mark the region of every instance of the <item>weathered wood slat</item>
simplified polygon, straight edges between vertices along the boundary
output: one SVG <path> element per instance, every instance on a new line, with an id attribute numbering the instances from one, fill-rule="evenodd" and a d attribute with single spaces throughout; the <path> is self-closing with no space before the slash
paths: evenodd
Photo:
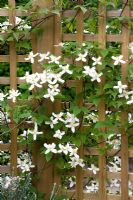
<path id="1" fill-rule="evenodd" d="M 107 42 L 122 42 L 122 36 L 120 35 L 115 34 L 117 35 L 110 35 L 112 34 L 106 36 L 107 38 Z M 72 33 L 66 34 L 64 32 L 63 36 L 63 40 L 64 42 L 67 41 L 76 41 L 76 38 L 75 40 L 76 36 L 76 33 L 70 34 Z M 96 35 L 84 34 L 84 39 L 82 40 L 87 41 L 98 41 L 98 35 Z M 130 40 L 133 40 L 133 35 L 130 35 Z"/>
<path id="2" fill-rule="evenodd" d="M 84 154 L 87 155 L 91 155 L 98 156 L 100 154 L 98 149 L 96 148 L 85 148 L 84 150 Z M 121 151 L 117 150 L 108 150 L 107 152 L 107 156 L 113 156 L 117 154 L 119 156 L 121 156 Z M 129 157 L 132 158 L 133 156 L 133 150 L 128 150 L 129 154 Z"/>
<path id="3" fill-rule="evenodd" d="M 0 17 L 4 16 L 8 17 L 9 15 L 9 10 L 5 8 L 0 8 Z M 30 13 L 23 11 L 21 11 L 17 9 L 14 11 L 16 12 L 16 16 L 21 17 L 30 15 L 28 14 Z"/>
<path id="4" fill-rule="evenodd" d="M 16 90 L 17 88 L 17 71 L 16 54 L 16 45 L 14 41 L 11 41 L 9 44 L 9 51 L 10 55 L 9 59 L 10 65 L 10 89 L 12 89 Z M 11 159 L 11 174 L 15 176 L 16 174 L 17 176 L 17 132 L 16 125 L 14 121 L 12 115 L 11 118 L 11 122 L 12 120 L 11 128 L 12 132 L 11 130 L 11 156 L 10 161 Z M 14 28 L 15 25 L 15 15 L 16 17 L 15 8 L 15 0 L 8 0 L 8 4 L 11 9 L 9 9 L 9 23 L 11 23 Z M 15 105 L 15 103 L 11 102 L 10 103 L 13 108 Z"/>
<path id="5" fill-rule="evenodd" d="M 124 112 L 121 112 L 121 150 L 121 188 L 121 200 L 129 199 L 128 198 L 129 194 L 128 190 L 129 176 L 128 171 L 129 173 L 129 161 L 128 156 L 129 158 L 128 149 L 128 137 L 127 133 L 125 129 L 125 123 L 128 122 L 128 112 L 126 111 L 122 111 Z M 129 59 L 129 51 L 127 50 L 129 45 L 130 39 L 130 30 L 128 22 L 126 22 L 126 26 L 123 25 L 122 30 L 122 53 L 124 61 Z M 127 80 L 128 74 L 128 63 L 126 63 L 121 65 L 122 81 L 123 84 L 128 84 Z M 130 8 L 128 4 L 126 4 L 128 2 L 125 0 L 123 0 L 123 5 L 124 9 L 122 15 L 122 16 L 126 17 L 130 17 Z M 125 7 L 124 6 L 125 3 Z"/>
<path id="6" fill-rule="evenodd" d="M 11 173 L 10 166 L 0 166 L 0 174 L 8 173 L 9 175 Z"/>
<path id="7" fill-rule="evenodd" d="M 107 11 L 107 17 L 113 18 L 115 17 L 119 17 L 121 13 L 122 10 L 120 8 L 119 10 L 115 10 Z M 63 11 L 63 16 L 66 17 L 74 17 L 76 13 L 77 12 L 72 10 L 68 10 L 64 12 Z M 29 16 L 29 13 L 24 11 L 19 11 L 21 10 L 16 9 L 16 16 L 21 17 L 25 16 Z M 4 8 L 0 8 L 0 15 L 1 17 L 4 16 L 8 17 L 9 16 L 8 9 Z M 86 16 L 90 15 L 90 13 L 88 10 L 84 15 L 84 17 L 88 17 Z M 131 11 L 131 17 L 133 17 L 133 11 Z"/>
<path id="8" fill-rule="evenodd" d="M 99 196 L 98 193 L 93 193 L 95 194 L 91 193 L 93 194 L 87 193 L 85 190 L 83 194 L 84 194 L 83 200 L 99 200 Z M 107 200 L 121 200 L 121 196 L 119 195 L 115 195 L 107 194 Z M 73 190 L 69 190 L 68 193 L 69 197 L 73 197 L 74 199 L 75 195 L 75 191 Z M 133 196 L 131 196 L 126 200 L 133 200 Z"/>
<path id="9" fill-rule="evenodd" d="M 98 178 L 99 184 L 99 190 L 98 192 L 99 200 L 107 200 L 106 180 L 107 179 L 106 164 L 106 154 L 102 154 L 98 156 L 99 168 L 99 174 Z M 106 7 L 99 3 L 98 14 L 99 15 L 98 20 L 98 39 L 99 45 L 101 49 L 105 49 L 106 47 L 106 37 Z M 99 102 L 98 109 L 98 120 L 102 122 L 106 120 L 106 102 L 103 100 Z M 102 95 L 103 94 L 103 90 L 105 83 L 105 78 L 107 77 L 102 76 L 101 81 L 98 85 L 100 90 L 100 94 Z M 99 140 L 99 148 L 105 148 L 105 141 L 103 137 L 100 137 Z M 106 132 L 106 128 L 104 127 L 99 129 L 103 134 Z M 104 69 L 103 68 L 101 65 L 99 68 L 98 68 L 99 72 Z"/>
<path id="10" fill-rule="evenodd" d="M 16 55 L 16 62 L 28 62 L 30 61 L 25 61 L 25 57 L 26 59 L 27 55 Z M 10 60 L 10 55 L 0 55 L 0 62 L 9 62 Z"/>
<path id="11" fill-rule="evenodd" d="M 107 11 L 107 17 L 111 18 L 118 17 L 120 16 L 122 9 L 118 9 L 120 10 L 115 10 Z M 63 15 L 65 17 L 69 18 L 70 17 L 74 17 L 76 15 L 76 11 L 70 10 L 68 10 L 64 12 Z M 92 14 L 91 13 L 90 11 L 87 11 L 84 15 L 85 18 L 89 16 L 88 15 Z M 133 17 L 133 11 L 131 11 L 131 17 Z"/>

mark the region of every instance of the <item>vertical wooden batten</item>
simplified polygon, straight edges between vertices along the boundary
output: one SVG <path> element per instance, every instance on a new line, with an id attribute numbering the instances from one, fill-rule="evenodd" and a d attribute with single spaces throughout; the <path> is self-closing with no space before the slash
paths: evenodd
<path id="1" fill-rule="evenodd" d="M 128 192 L 128 183 L 129 179 L 128 175 L 129 171 L 129 158 L 128 151 L 128 137 L 125 126 L 126 124 L 124 123 L 128 122 L 128 114 L 126 111 L 122 111 L 121 116 L 121 120 L 122 124 L 121 131 L 122 136 L 121 139 L 121 200 L 127 200 L 129 199 Z M 128 50 L 130 39 L 130 30 L 129 26 L 128 21 L 123 21 L 122 32 L 122 50 L 123 60 L 127 61 L 126 63 L 121 65 L 122 79 L 123 84 L 127 84 L 128 85 L 127 79 L 128 73 L 128 68 L 129 50 Z M 122 16 L 129 17 L 130 17 L 130 8 L 128 4 L 125 7 L 125 5 L 127 1 L 125 0 L 123 0 L 123 11 Z"/>
<path id="2" fill-rule="evenodd" d="M 9 44 L 9 51 L 10 57 L 9 55 L 10 69 L 10 89 L 12 89 L 16 90 L 17 88 L 17 71 L 16 50 L 16 46 L 14 41 L 11 41 Z M 13 175 L 17 175 L 17 132 L 16 125 L 12 117 L 12 120 L 11 118 L 12 123 L 10 127 L 11 131 L 11 149 L 11 174 Z M 10 9 L 9 10 L 9 23 L 13 25 L 11 26 L 14 27 L 15 25 L 15 20 L 16 22 L 15 15 L 16 17 L 15 8 L 15 0 L 8 0 L 8 4 Z M 15 104 L 11 102 L 10 103 L 12 107 L 15 107 Z"/>
<path id="3" fill-rule="evenodd" d="M 78 9 L 80 10 L 77 10 L 77 14 L 76 18 L 77 22 L 77 27 L 76 42 L 78 43 L 79 47 L 82 46 L 83 40 L 84 21 L 84 15 L 82 11 L 82 10 Z M 83 171 L 81 167 L 79 166 L 77 166 L 76 169 L 76 200 L 82 200 L 83 198 Z M 83 105 L 83 94 L 82 96 L 83 90 L 83 80 L 80 80 L 80 82 L 76 87 L 76 92 L 78 96 L 79 100 L 78 98 L 77 105 L 80 107 L 84 106 Z M 83 146 L 82 144 L 78 152 L 78 153 L 81 158 L 83 157 Z M 77 62 L 77 67 L 82 67 L 83 63 L 81 62 Z M 82 4 L 83 2 L 83 0 L 78 0 L 79 4 Z M 82 125 L 81 123 L 80 131 L 81 133 L 79 134 L 82 134 Z M 79 96 L 80 93 L 80 98 Z M 80 120 L 82 120 L 81 118 Z"/>
<path id="4" fill-rule="evenodd" d="M 106 7 L 105 7 L 99 3 L 98 18 L 98 23 L 99 21 L 98 28 L 98 32 L 99 30 L 98 37 L 98 41 L 101 49 L 105 49 L 106 47 Z M 107 200 L 106 183 L 106 155 L 104 154 L 99 156 L 99 200 Z M 102 99 L 102 100 L 99 105 L 98 108 L 99 121 L 103 121 L 104 122 L 106 118 L 105 114 L 106 110 L 105 100 Z M 99 84 L 99 86 L 101 90 L 101 94 L 103 93 L 103 89 L 105 82 L 105 77 L 102 76 L 101 81 Z M 99 147 L 102 148 L 104 148 L 105 147 L 104 138 L 100 138 L 100 143 Z M 105 128 L 101 128 L 101 130 L 104 134 L 106 131 L 106 129 Z"/>
<path id="5" fill-rule="evenodd" d="M 61 51 L 61 46 L 57 46 L 62 42 L 62 34 L 61 19 L 61 13 L 59 17 L 59 15 L 55 15 L 54 18 L 54 36 L 53 34 L 54 40 L 54 55 L 57 56 L 61 56 L 62 52 Z M 54 166 L 54 183 L 55 183 L 59 186 L 61 183 L 61 178 L 58 172 L 57 171 L 56 166 Z M 54 105 L 54 112 L 57 113 L 61 112 L 61 101 L 59 100 L 55 100 Z"/>

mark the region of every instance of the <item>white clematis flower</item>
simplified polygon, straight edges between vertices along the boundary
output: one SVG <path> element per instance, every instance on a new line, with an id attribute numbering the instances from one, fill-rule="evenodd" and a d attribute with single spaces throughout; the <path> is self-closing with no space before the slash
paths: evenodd
<path id="1" fill-rule="evenodd" d="M 52 85 L 49 84 L 48 87 L 56 92 L 60 93 L 58 92 L 60 92 L 59 85 L 60 84 Z"/>
<path id="2" fill-rule="evenodd" d="M 112 58 L 114 61 L 114 65 L 125 64 L 127 62 L 123 60 L 122 61 L 123 55 L 118 56 L 114 57 L 116 56 L 112 56 Z"/>
<path id="3" fill-rule="evenodd" d="M 123 85 L 121 81 L 118 81 L 117 86 L 115 86 L 112 88 L 118 89 L 119 93 L 122 94 L 123 93 L 123 89 L 124 91 L 127 87 L 127 85 Z"/>
<path id="4" fill-rule="evenodd" d="M 97 173 L 99 170 L 99 168 L 98 168 L 93 164 L 92 163 L 90 168 L 87 168 L 95 174 L 97 174 Z"/>
<path id="5" fill-rule="evenodd" d="M 53 89 L 48 88 L 47 92 L 48 91 L 49 92 L 42 97 L 46 98 L 50 98 L 50 99 L 53 103 L 55 99 L 53 98 L 59 93 Z"/>
<path id="6" fill-rule="evenodd" d="M 33 140 L 36 140 L 37 139 L 37 135 L 43 134 L 43 132 L 39 132 L 38 130 L 38 126 L 36 122 L 34 124 L 34 130 L 28 130 L 28 133 L 31 133 L 33 137 Z"/>
<path id="7" fill-rule="evenodd" d="M 57 56 L 51 55 L 50 56 L 50 61 L 48 61 L 48 63 L 52 63 L 59 64 L 59 60 L 61 59 L 61 56 L 55 57 Z"/>
<path id="8" fill-rule="evenodd" d="M 45 53 L 47 54 L 43 54 L 41 53 L 39 54 L 40 58 L 38 61 L 39 62 L 43 62 L 45 60 L 49 60 L 50 56 L 50 52 Z"/>
<path id="9" fill-rule="evenodd" d="M 57 153 L 56 146 L 56 144 L 54 143 L 50 144 L 44 143 L 44 147 L 46 148 L 45 154 L 47 154 L 51 152 L 53 153 Z"/>
<path id="10" fill-rule="evenodd" d="M 45 124 L 50 126 L 52 130 L 54 127 L 54 125 L 58 123 L 59 122 L 55 121 L 53 116 L 51 116 L 50 119 L 52 121 L 46 121 Z"/>
<path id="11" fill-rule="evenodd" d="M 69 151 L 70 151 L 71 147 L 69 143 L 68 143 L 65 145 L 59 144 L 60 151 L 59 149 L 58 152 L 59 153 L 65 153 L 63 154 L 68 155 Z"/>
<path id="12" fill-rule="evenodd" d="M 0 95 L 0 101 L 4 101 L 4 98 L 8 95 L 6 94 L 5 96 L 5 94 L 1 92 Z"/>
<path id="13" fill-rule="evenodd" d="M 131 99 L 127 101 L 127 104 L 133 104 L 133 95 L 129 98 Z"/>
<path id="14" fill-rule="evenodd" d="M 59 65 L 59 67 L 60 67 L 62 71 L 61 70 L 61 74 L 66 74 L 64 73 L 70 74 L 74 73 L 69 69 L 70 65 L 68 64 L 66 65 Z"/>
<path id="15" fill-rule="evenodd" d="M 104 74 L 100 73 L 99 75 L 96 71 L 95 67 L 90 68 L 89 66 L 84 66 L 84 71 L 82 72 L 86 75 L 89 75 L 91 78 L 92 83 L 94 81 L 101 82 L 101 81 L 100 77 Z"/>
<path id="16" fill-rule="evenodd" d="M 21 94 L 18 90 L 11 89 L 13 90 L 9 90 L 9 96 L 6 98 L 10 99 L 15 103 L 16 102 L 16 98 Z"/>
<path id="17" fill-rule="evenodd" d="M 68 112 L 67 113 L 65 123 L 67 128 L 70 128 L 73 133 L 75 132 L 75 128 L 79 126 L 79 120 L 75 115 Z"/>
<path id="18" fill-rule="evenodd" d="M 27 61 L 29 60 L 32 64 L 34 63 L 34 59 L 38 54 L 39 53 L 33 54 L 33 52 L 31 51 L 28 56 L 28 57 L 24 59 Z"/>
<path id="19" fill-rule="evenodd" d="M 95 58 L 97 57 L 92 57 L 92 59 L 94 62 L 93 61 L 93 66 L 98 65 L 102 65 L 101 58 L 102 57 Z"/>
<path id="20" fill-rule="evenodd" d="M 53 123 L 58 123 L 58 121 L 64 122 L 64 119 L 62 118 L 64 114 L 65 113 L 61 112 L 57 114 L 56 113 L 52 113 L 53 117 L 54 117 L 53 121 L 55 122 Z"/>
<path id="21" fill-rule="evenodd" d="M 57 130 L 53 136 L 54 137 L 60 139 L 62 139 L 63 135 L 65 135 L 65 131 L 63 131 Z"/>
<path id="22" fill-rule="evenodd" d="M 86 58 L 88 54 L 87 50 L 84 54 L 80 53 L 79 52 L 78 58 L 74 59 L 77 61 L 87 62 L 86 61 L 88 60 Z"/>
<path id="23" fill-rule="evenodd" d="M 39 83 L 40 79 L 40 74 L 39 73 L 35 73 L 30 75 L 26 78 L 26 82 L 29 84 L 30 84 L 29 90 L 32 90 L 36 87 L 40 88 L 43 86 Z"/>
<path id="24" fill-rule="evenodd" d="M 85 165 L 83 162 L 83 159 L 79 158 L 79 156 L 75 157 L 70 157 L 71 161 L 68 162 L 68 164 L 69 162 L 72 168 L 76 168 L 78 165 L 83 168 Z"/>

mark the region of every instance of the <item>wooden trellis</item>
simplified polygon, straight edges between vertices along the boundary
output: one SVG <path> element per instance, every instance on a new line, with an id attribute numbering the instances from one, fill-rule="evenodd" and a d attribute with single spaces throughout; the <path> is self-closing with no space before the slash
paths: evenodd
<path id="1" fill-rule="evenodd" d="M 103 49 L 106 48 L 106 42 L 117 42 L 121 43 L 122 47 L 121 52 L 124 57 L 124 60 L 128 60 L 129 54 L 128 48 L 129 42 L 133 41 L 133 35 L 130 34 L 130 29 L 124 26 L 123 26 L 121 34 L 117 34 L 111 35 L 106 34 L 106 21 L 107 17 L 110 18 L 119 17 L 121 13 L 121 10 L 117 10 L 107 11 L 105 7 L 99 5 L 98 16 L 98 22 L 99 20 L 98 29 L 98 35 L 83 34 L 83 22 L 84 16 L 81 10 L 76 16 L 78 23 L 77 29 L 77 33 L 71 34 L 66 34 L 61 31 L 61 17 L 75 17 L 76 11 L 69 10 L 62 13 L 62 16 L 57 16 L 51 17 L 45 21 L 46 22 L 42 25 L 44 28 L 44 32 L 41 38 L 37 38 L 35 34 L 31 34 L 32 48 L 34 53 L 39 52 L 43 52 L 50 51 L 57 55 L 61 55 L 61 49 L 54 46 L 61 42 L 70 41 L 76 41 L 80 44 L 84 41 L 98 41 Z M 128 197 L 128 181 L 133 179 L 133 174 L 129 172 L 129 165 L 128 167 L 129 158 L 133 158 L 133 150 L 128 150 L 128 138 L 125 131 L 124 127 L 121 127 L 122 141 L 121 150 L 118 155 L 120 156 L 122 161 L 122 165 L 121 172 L 114 173 L 106 171 L 106 156 L 111 156 L 115 154 L 117 150 L 107 151 L 105 155 L 100 155 L 97 148 L 89 148 L 89 149 L 81 147 L 79 151 L 80 156 L 83 157 L 83 155 L 91 155 L 99 157 L 99 168 L 100 170 L 96 177 L 99 181 L 99 192 L 95 194 L 88 194 L 83 191 L 83 177 L 93 176 L 91 172 L 85 169 L 81 169 L 79 166 L 76 170 L 76 187 L 75 191 L 68 191 L 69 196 L 73 196 L 77 200 L 121 200 L 133 200 L 133 197 Z M 17 69 L 17 62 L 25 62 L 26 55 L 17 55 L 16 51 L 15 42 L 10 42 L 9 47 L 9 55 L 0 55 L 0 62 L 6 62 L 10 63 L 10 77 L 0 77 L 0 84 L 4 85 L 10 84 L 10 88 L 17 89 L 17 84 L 21 84 L 21 80 L 17 77 L 16 73 Z M 11 154 L 10 166 L 0 166 L 0 173 L 8 173 L 17 174 L 17 153 L 21 148 L 19 144 L 17 144 L 17 134 L 16 125 L 12 120 L 11 127 L 11 143 L 5 144 L 0 144 L 0 150 L 3 151 L 9 150 Z M 42 191 L 47 192 L 47 199 L 50 192 L 51 187 L 54 182 L 60 183 L 60 177 L 56 173 L 53 165 L 51 167 L 44 171 L 41 176 L 37 184 L 38 190 Z M 3 16 L 9 17 L 9 21 L 13 26 L 15 22 L 15 16 L 26 16 L 27 14 L 19 11 L 15 9 L 15 0 L 8 0 L 8 4 L 13 9 L 0 9 L 0 17 Z M 121 195 L 111 195 L 107 194 L 106 186 L 106 182 L 107 178 L 111 179 L 121 179 Z M 37 166 L 37 172 L 39 172 L 42 167 L 44 163 L 37 150 L 37 143 L 34 144 L 33 155 L 34 162 Z M 105 121 L 105 110 L 106 102 L 102 101 L 98 108 L 99 121 Z M 72 80 L 67 82 L 67 87 L 76 87 L 77 94 L 82 91 L 82 81 L 74 81 Z M 53 104 L 47 101 L 48 112 L 50 113 L 53 111 L 60 111 L 61 107 L 61 102 L 58 101 Z M 131 11 L 129 6 L 126 0 L 123 0 L 123 4 L 125 7 L 122 13 L 122 16 L 130 17 L 133 18 L 133 11 Z M 37 0 L 33 6 L 39 5 L 41 7 L 47 7 L 52 5 L 53 1 L 51 0 Z M 123 83 L 128 84 L 126 80 L 127 76 L 127 63 L 121 65 L 122 79 Z M 32 66 L 33 73 L 40 70 L 37 66 L 37 60 Z M 124 112 L 121 115 L 121 121 L 124 122 L 127 118 L 128 113 Z M 102 81 L 99 85 L 101 92 L 105 83 L 105 80 L 103 76 Z M 82 95 L 78 103 L 79 107 L 83 105 L 83 98 Z M 128 86 L 132 88 L 133 84 L 130 83 Z M 85 13 L 85 16 L 89 16 L 89 13 Z M 104 142 L 102 142 L 100 146 L 104 146 Z M 100 142 L 104 139 L 100 138 Z M 81 128 L 81 135 L 82 133 L 82 127 Z M 103 127 L 102 131 L 105 131 Z"/>

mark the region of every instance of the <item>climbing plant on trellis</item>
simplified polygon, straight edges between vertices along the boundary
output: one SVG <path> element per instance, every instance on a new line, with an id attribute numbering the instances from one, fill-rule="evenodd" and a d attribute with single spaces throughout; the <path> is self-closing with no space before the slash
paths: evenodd
<path id="1" fill-rule="evenodd" d="M 105 5 L 99 2 L 98 9 L 98 13 L 97 17 L 98 23 L 98 30 L 97 34 L 84 33 L 84 18 L 90 16 L 90 12 L 82 9 L 74 10 L 67 10 L 60 12 L 60 15 L 52 14 L 52 16 L 46 16 L 44 21 L 40 23 L 44 31 L 40 36 L 33 32 L 31 33 L 30 37 L 32 45 L 32 50 L 35 55 L 38 51 L 42 53 L 49 51 L 58 56 L 62 55 L 61 47 L 57 45 L 62 42 L 77 42 L 79 47 L 81 47 L 83 42 L 90 41 L 98 42 L 100 50 L 108 48 L 108 43 L 121 43 L 121 53 L 123 56 L 123 60 L 129 60 L 129 43 L 131 43 L 133 38 L 129 25 L 129 21 L 133 16 L 133 12 L 130 8 L 129 1 L 123 0 L 123 7 L 118 10 L 107 10 Z M 121 121 L 121 127 L 118 127 L 116 131 L 121 132 L 121 146 L 119 150 L 105 150 L 106 142 L 104 137 L 99 137 L 97 148 L 88 147 L 81 145 L 78 153 L 81 158 L 85 156 L 97 156 L 98 158 L 99 172 L 95 175 L 91 173 L 88 169 L 78 166 L 72 174 L 76 176 L 76 186 L 75 190 L 68 190 L 68 194 L 69 196 L 78 200 L 87 199 L 95 199 L 104 200 L 108 199 L 115 200 L 119 199 L 124 200 L 129 199 L 133 199 L 133 197 L 129 197 L 128 188 L 129 180 L 133 180 L 133 174 L 129 172 L 129 158 L 133 158 L 133 151 L 129 149 L 128 140 L 128 135 L 124 126 L 126 121 L 128 121 L 128 113 L 131 112 L 129 106 L 128 110 L 113 110 L 113 112 L 117 112 L 121 111 L 120 117 Z M 54 165 L 49 166 L 44 162 L 38 150 L 40 143 L 38 142 L 34 142 L 32 153 L 33 153 L 33 161 L 36 167 L 35 173 L 42 174 L 36 184 L 39 191 L 45 191 L 48 195 L 50 192 L 50 186 L 55 182 L 59 184 L 61 183 L 60 176 L 56 171 Z M 12 40 L 9 44 L 9 55 L 0 55 L 0 62 L 8 62 L 10 65 L 10 77 L 0 77 L 0 85 L 10 85 L 10 89 L 16 89 L 18 84 L 23 82 L 20 77 L 17 77 L 17 62 L 26 62 L 27 55 L 17 55 L 16 50 L 16 42 Z M 17 125 L 12 118 L 10 123 L 11 143 L 0 144 L 1 151 L 10 150 L 10 166 L 0 166 L 0 173 L 10 173 L 14 175 L 17 174 L 17 153 L 21 150 L 27 148 L 24 146 L 17 143 L 17 134 L 18 130 L 21 126 L 21 124 Z M 65 86 L 67 88 L 76 88 L 76 92 L 77 96 L 80 96 L 77 101 L 77 105 L 80 109 L 84 106 L 89 110 L 98 110 L 98 119 L 101 124 L 106 121 L 106 112 L 108 105 L 105 98 L 101 99 L 98 106 L 86 103 L 83 93 L 85 82 L 81 79 L 79 80 L 67 80 Z M 9 17 L 9 23 L 11 23 L 14 28 L 15 25 L 15 16 L 23 17 L 28 15 L 28 13 L 22 12 L 15 7 L 15 1 L 9 0 L 8 2 L 10 9 L 0 9 L 0 16 L 4 16 Z M 106 25 L 108 18 L 113 19 L 119 17 L 123 17 L 121 34 L 107 34 Z M 121 156 L 121 172 L 109 172 L 106 167 L 107 163 L 107 157 L 117 155 Z M 95 177 L 99 183 L 99 191 L 96 193 L 86 193 L 84 190 L 84 177 Z M 121 179 L 121 194 L 115 195 L 107 194 L 107 179 L 116 179 L 114 178 Z M 58 100 L 53 103 L 49 101 L 42 102 L 45 104 L 47 113 L 49 114 L 53 112 L 60 112 L 63 107 L 70 103 L 64 101 Z M 73 18 L 76 20 L 76 33 L 63 33 L 61 23 L 63 18 Z M 132 88 L 132 82 L 128 82 L 128 62 L 121 64 L 122 83 L 128 85 L 131 90 Z M 39 1 L 34 2 L 33 9 L 38 5 L 43 8 L 52 6 L 52 1 Z M 104 91 L 106 84 L 106 76 L 102 76 L 101 81 L 97 86 L 100 90 L 100 96 L 104 95 Z M 36 58 L 35 61 L 32 65 L 32 73 L 40 72 L 40 67 Z M 84 125 L 82 121 L 82 116 L 79 116 L 81 123 L 79 128 L 82 135 L 84 132 L 83 130 L 89 127 L 89 125 Z M 103 133 L 108 132 L 108 125 L 99 126 L 99 130 Z M 74 64 L 78 66 L 84 67 L 82 61 L 78 61 Z M 36 20 L 33 19 L 32 26 L 36 26 Z M 104 71 L 104 67 L 100 67 L 98 72 Z M 72 62 L 71 58 L 65 60 L 69 63 Z M 13 107 L 17 106 L 17 103 L 11 103 Z M 100 153 L 99 148 L 104 150 L 104 152 Z M 78 2 L 81 4 L 84 2 L 80 1 Z M 45 168 L 42 166 L 45 164 Z M 22 124 L 24 126 L 28 125 Z"/>

